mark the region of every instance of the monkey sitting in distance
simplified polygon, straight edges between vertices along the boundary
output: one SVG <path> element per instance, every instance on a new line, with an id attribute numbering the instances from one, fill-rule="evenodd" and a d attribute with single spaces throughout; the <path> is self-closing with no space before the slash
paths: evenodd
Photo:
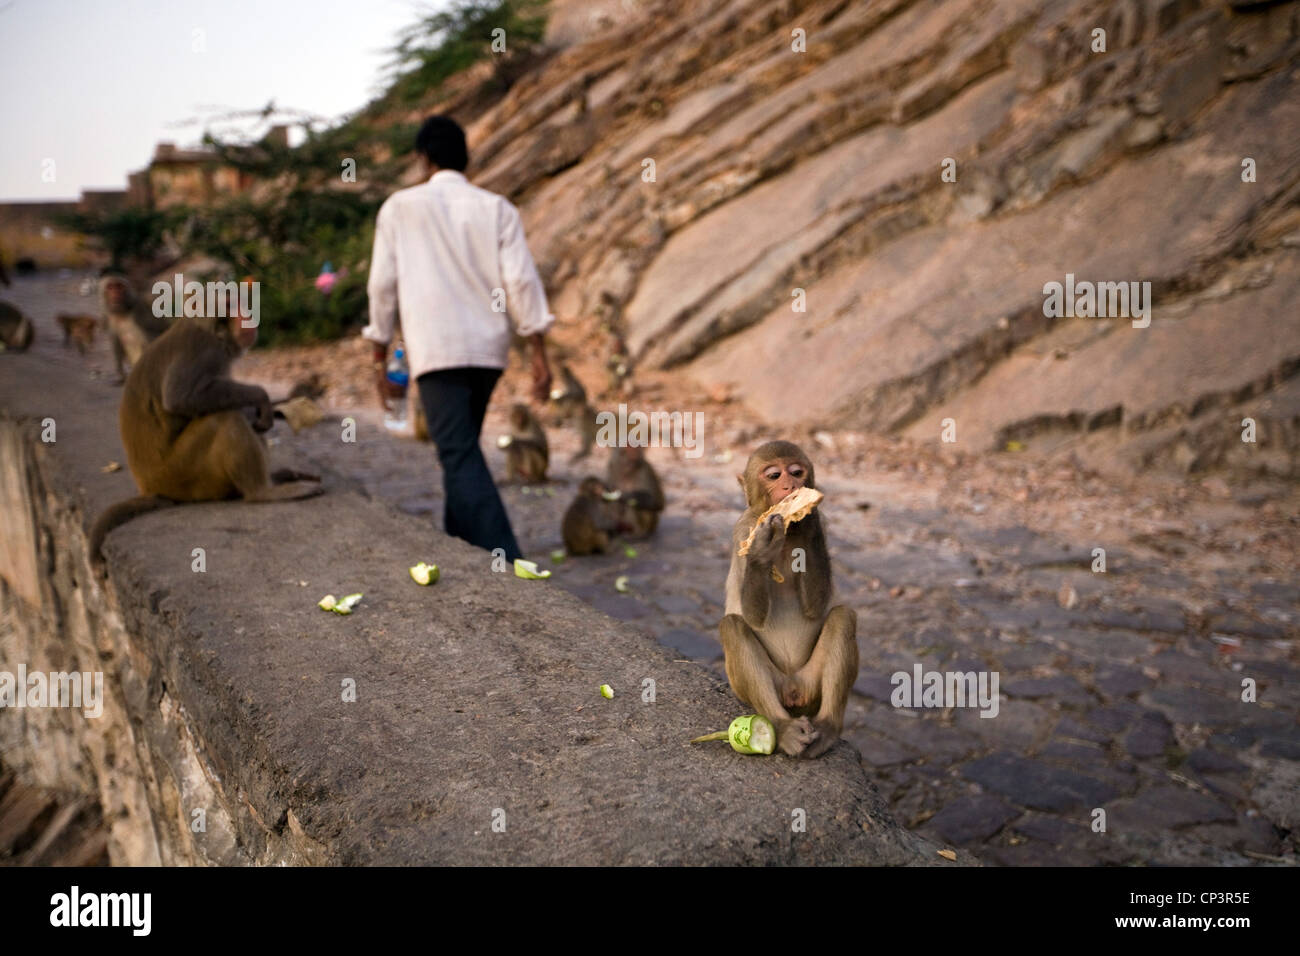
<path id="1" fill-rule="evenodd" d="M 606 482 L 611 489 L 619 493 L 621 522 L 629 538 L 647 538 L 656 530 L 660 514 L 665 508 L 665 497 L 654 469 L 646 459 L 644 449 L 638 446 L 620 446 L 611 450 Z"/>
<path id="2" fill-rule="evenodd" d="M 562 521 L 562 537 L 568 554 L 581 556 L 607 552 L 613 537 L 620 529 L 620 507 L 609 488 L 598 477 L 590 476 L 581 482 L 576 497 L 564 514 Z"/>
<path id="3" fill-rule="evenodd" d="M 169 321 L 154 315 L 149 303 L 143 299 L 138 300 L 127 278 L 119 273 L 111 273 L 101 278 L 99 285 L 99 297 L 105 325 L 110 335 L 119 382 L 124 381 L 128 366 L 133 367 L 139 360 L 146 346 L 169 329 Z"/>
<path id="4" fill-rule="evenodd" d="M 98 564 L 104 539 L 114 528 L 135 516 L 177 503 L 221 500 L 238 497 L 251 502 L 285 501 L 321 494 L 320 477 L 283 469 L 269 475 L 266 449 L 260 433 L 273 427 L 273 407 L 263 387 L 235 382 L 229 374 L 232 361 L 256 341 L 256 327 L 245 328 L 238 308 L 231 308 L 229 317 L 183 317 L 145 349 L 126 380 L 119 412 L 119 421 L 127 462 L 141 495 L 109 507 L 96 521 L 90 537 L 90 557 Z"/>
<path id="5" fill-rule="evenodd" d="M 546 482 L 549 459 L 548 442 L 544 431 L 526 405 L 517 403 L 512 406 L 509 416 L 509 431 L 499 442 L 500 447 L 504 448 L 506 453 L 506 481 L 517 480 L 527 483 Z"/>
<path id="6" fill-rule="evenodd" d="M 589 404 L 585 389 L 566 363 L 559 366 L 561 384 L 552 390 L 550 397 L 556 408 L 556 424 L 569 423 L 578 431 L 582 445 L 569 461 L 574 462 L 587 457 L 595 445 L 597 430 L 595 409 Z"/>
<path id="7" fill-rule="evenodd" d="M 726 673 L 735 695 L 774 723 L 778 749 L 791 756 L 816 757 L 827 751 L 840 736 L 850 687 L 857 678 L 856 612 L 845 606 L 830 607 L 831 569 L 819 512 L 815 510 L 786 529 L 781 514 L 773 514 L 759 526 L 747 555 L 736 553 L 767 510 L 800 487 L 815 488 L 813 463 L 799 447 L 785 440 L 764 443 L 752 454 L 739 480 L 748 505 L 735 526 L 730 570 L 726 581 L 725 616 L 720 625 Z"/>
<path id="8" fill-rule="evenodd" d="M 56 316 L 56 321 L 62 328 L 64 333 L 63 344 L 65 348 L 75 342 L 79 352 L 84 355 L 88 349 L 93 347 L 96 330 L 101 321 L 92 316 L 61 313 Z"/>

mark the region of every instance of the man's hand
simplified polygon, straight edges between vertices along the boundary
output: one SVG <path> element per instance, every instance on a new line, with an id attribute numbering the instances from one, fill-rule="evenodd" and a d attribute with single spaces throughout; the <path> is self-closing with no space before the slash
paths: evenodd
<path id="1" fill-rule="evenodd" d="M 531 338 L 532 348 L 532 355 L 531 368 L 533 381 L 532 394 L 535 401 L 543 404 L 548 401 L 552 382 L 552 377 L 546 354 L 543 334 L 539 333 Z"/>

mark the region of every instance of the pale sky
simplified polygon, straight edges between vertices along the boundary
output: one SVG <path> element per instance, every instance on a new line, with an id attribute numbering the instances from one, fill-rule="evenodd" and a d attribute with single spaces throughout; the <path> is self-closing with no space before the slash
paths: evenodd
<path id="1" fill-rule="evenodd" d="M 177 122 L 209 115 L 210 105 L 230 110 L 259 109 L 273 98 L 277 105 L 333 118 L 359 108 L 379 92 L 382 69 L 399 30 L 432 5 L 411 0 L 0 0 L 0 200 L 77 199 L 82 188 L 125 188 L 127 173 L 147 166 L 158 140 L 172 140 L 182 146 L 198 142 L 204 126 L 169 127 Z M 54 159 L 54 183 L 41 181 L 46 159 Z M 196 35 L 205 50 L 195 51 Z"/>

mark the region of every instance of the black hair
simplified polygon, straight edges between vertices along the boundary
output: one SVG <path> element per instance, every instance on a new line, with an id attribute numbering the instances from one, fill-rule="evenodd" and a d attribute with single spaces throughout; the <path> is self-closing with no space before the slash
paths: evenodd
<path id="1" fill-rule="evenodd" d="M 439 167 L 463 172 L 468 163 L 468 155 L 465 134 L 461 126 L 448 115 L 436 115 L 425 119 L 416 136 L 416 150 L 427 158 L 433 164 Z"/>

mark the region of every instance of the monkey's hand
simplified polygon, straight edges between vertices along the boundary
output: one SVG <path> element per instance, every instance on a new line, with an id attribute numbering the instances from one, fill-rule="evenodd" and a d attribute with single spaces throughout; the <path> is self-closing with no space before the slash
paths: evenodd
<path id="1" fill-rule="evenodd" d="M 779 514 L 773 514 L 758 528 L 747 556 L 751 565 L 771 565 L 779 558 L 785 543 L 785 527 L 783 517 Z"/>
<path id="2" fill-rule="evenodd" d="M 267 395 L 263 390 L 256 405 L 256 416 L 252 423 L 254 430 L 260 433 L 271 430 L 274 423 L 274 411 Z"/>

